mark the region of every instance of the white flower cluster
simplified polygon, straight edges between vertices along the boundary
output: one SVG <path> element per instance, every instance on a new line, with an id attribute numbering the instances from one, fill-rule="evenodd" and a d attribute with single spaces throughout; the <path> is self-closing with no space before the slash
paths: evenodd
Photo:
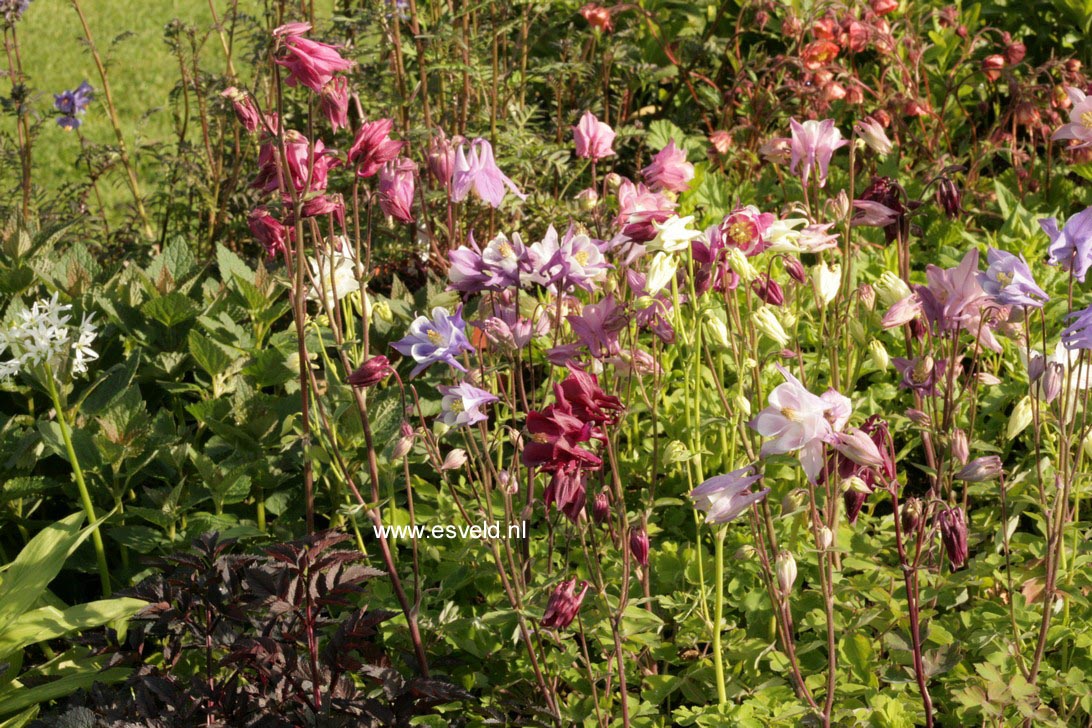
<path id="1" fill-rule="evenodd" d="M 70 305 L 61 305 L 56 294 L 50 299 L 39 299 L 30 308 L 19 311 L 16 322 L 4 329 L 0 329 L 0 355 L 7 351 L 12 358 L 0 362 L 0 380 L 8 379 L 26 368 L 48 363 L 56 373 L 63 366 L 67 358 L 71 358 L 72 374 L 82 374 L 86 372 L 88 363 L 99 357 L 92 347 L 97 335 L 97 329 L 93 321 L 93 315 L 85 314 L 79 326 L 70 323 Z"/>

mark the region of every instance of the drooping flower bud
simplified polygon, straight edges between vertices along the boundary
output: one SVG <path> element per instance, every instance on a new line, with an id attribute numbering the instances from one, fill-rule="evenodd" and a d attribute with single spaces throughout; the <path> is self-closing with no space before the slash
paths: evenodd
<path id="1" fill-rule="evenodd" d="M 757 329 L 779 345 L 783 348 L 789 344 L 790 339 L 771 308 L 763 306 L 752 313 L 752 319 Z"/>
<path id="2" fill-rule="evenodd" d="M 447 454 L 441 466 L 441 470 L 446 471 L 460 469 L 467 461 L 467 455 L 464 449 L 459 448 L 455 448 Z"/>
<path id="3" fill-rule="evenodd" d="M 923 411 L 914 408 L 910 408 L 905 411 L 905 415 L 916 425 L 923 428 L 927 428 L 931 427 L 931 417 Z"/>
<path id="4" fill-rule="evenodd" d="M 757 553 L 755 548 L 749 544 L 744 544 L 737 549 L 733 554 L 733 559 L 740 561 L 748 561 L 754 559 Z"/>
<path id="5" fill-rule="evenodd" d="M 801 262 L 796 258 L 786 255 L 780 257 L 784 268 L 788 275 L 799 283 L 803 283 L 807 282 L 807 274 Z"/>
<path id="6" fill-rule="evenodd" d="M 800 488 L 795 488 L 787 493 L 783 498 L 781 504 L 781 510 L 782 516 L 787 516 L 797 512 L 803 505 L 807 497 L 807 491 Z"/>
<path id="7" fill-rule="evenodd" d="M 610 498 L 606 491 L 604 490 L 598 493 L 593 502 L 592 515 L 593 519 L 596 523 L 601 525 L 607 522 L 610 516 L 611 507 Z"/>
<path id="8" fill-rule="evenodd" d="M 996 455 L 978 457 L 968 463 L 955 475 L 956 479 L 971 482 L 984 482 L 997 479 L 1002 475 L 1003 469 L 1000 457 Z"/>
<path id="9" fill-rule="evenodd" d="M 966 433 L 961 429 L 957 429 L 952 433 L 951 446 L 952 457 L 962 465 L 966 465 L 969 458 L 969 445 Z"/>
<path id="10" fill-rule="evenodd" d="M 576 594 L 576 579 L 574 578 L 562 582 L 558 584 L 548 601 L 546 609 L 541 622 L 542 626 L 549 629 L 563 629 L 569 626 L 576 617 L 589 586 L 586 581 L 581 581 L 581 591 Z"/>
<path id="11" fill-rule="evenodd" d="M 875 283 L 874 286 L 875 291 L 880 301 L 884 306 L 889 307 L 902 300 L 910 296 L 912 292 L 908 285 L 901 278 L 891 271 L 885 271 Z"/>
<path id="12" fill-rule="evenodd" d="M 704 318 L 704 328 L 707 336 L 713 340 L 718 345 L 724 349 L 729 349 L 731 345 L 729 340 L 727 327 L 724 322 L 711 311 L 708 311 Z"/>
<path id="13" fill-rule="evenodd" d="M 580 209 L 585 212 L 589 212 L 595 209 L 598 203 L 599 197 L 595 189 L 591 188 L 586 188 L 577 194 L 575 198 Z"/>
<path id="14" fill-rule="evenodd" d="M 839 452 L 854 463 L 868 467 L 878 468 L 884 466 L 884 459 L 878 447 L 871 437 L 860 429 L 854 428 L 847 432 L 835 433 L 829 443 Z"/>
<path id="15" fill-rule="evenodd" d="M 1065 370 L 1064 366 L 1059 362 L 1047 362 L 1039 379 L 1037 388 L 1042 399 L 1048 403 L 1052 402 L 1057 398 L 1061 391 L 1064 380 Z"/>
<path id="16" fill-rule="evenodd" d="M 858 298 L 863 306 L 870 311 L 875 310 L 876 300 L 876 293 L 874 288 L 868 283 L 863 283 L 858 286 L 857 293 Z"/>
<path id="17" fill-rule="evenodd" d="M 942 541 L 950 561 L 953 570 L 960 568 L 964 565 L 968 556 L 968 532 L 966 518 L 962 508 L 948 508 L 940 512 L 937 516 Z"/>
<path id="18" fill-rule="evenodd" d="M 841 266 L 837 264 L 830 266 L 821 262 L 812 269 L 812 277 L 814 286 L 820 300 L 824 305 L 830 303 L 838 294 L 841 282 Z"/>
<path id="19" fill-rule="evenodd" d="M 233 86 L 222 91 L 221 96 L 231 101 L 237 118 L 248 133 L 254 133 L 260 126 L 260 115 L 252 99 L 248 93 Z"/>
<path id="20" fill-rule="evenodd" d="M 650 540 L 647 533 L 642 527 L 631 529 L 629 543 L 630 552 L 638 563 L 643 567 L 647 567 L 649 563 Z"/>
<path id="21" fill-rule="evenodd" d="M 954 219 L 961 213 L 961 194 L 958 188 L 954 182 L 945 176 L 940 181 L 937 188 L 936 195 L 937 202 L 949 219 Z"/>
<path id="22" fill-rule="evenodd" d="M 922 505 L 921 500 L 915 497 L 911 497 L 902 505 L 900 517 L 900 524 L 904 535 L 915 532 L 921 520 L 922 512 Z"/>
<path id="23" fill-rule="evenodd" d="M 823 526 L 819 529 L 817 546 L 821 550 L 827 550 L 833 545 L 834 537 L 833 532 L 827 526 Z"/>
<path id="24" fill-rule="evenodd" d="M 890 358 L 888 353 L 882 342 L 878 339 L 873 339 L 869 344 L 869 354 L 872 362 L 877 369 L 884 372 L 890 364 Z"/>
<path id="25" fill-rule="evenodd" d="M 752 284 L 752 288 L 756 295 L 766 303 L 775 306 L 779 306 L 783 304 L 784 298 L 783 292 L 780 285 L 766 274 L 762 273 Z"/>
<path id="26" fill-rule="evenodd" d="M 394 371 L 385 355 L 377 355 L 365 361 L 362 365 L 349 375 L 347 380 L 350 385 L 355 387 L 366 388 L 377 385 L 385 379 Z"/>
<path id="27" fill-rule="evenodd" d="M 413 429 L 408 422 L 403 421 L 400 427 L 401 435 L 392 449 L 391 457 L 392 461 L 400 461 L 410 452 L 413 446 L 415 438 L 415 434 Z"/>
<path id="28" fill-rule="evenodd" d="M 788 550 L 782 550 L 778 555 L 776 559 L 776 571 L 779 587 L 784 595 L 788 595 L 791 591 L 797 577 L 797 566 L 793 555 Z"/>

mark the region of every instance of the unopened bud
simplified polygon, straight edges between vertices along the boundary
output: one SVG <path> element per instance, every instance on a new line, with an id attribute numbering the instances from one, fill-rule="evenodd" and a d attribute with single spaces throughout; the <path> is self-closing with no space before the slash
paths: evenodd
<path id="1" fill-rule="evenodd" d="M 669 465 L 689 460 L 693 456 L 686 446 L 680 440 L 671 440 L 664 449 L 663 458 L 664 465 Z"/>
<path id="2" fill-rule="evenodd" d="M 902 505 L 900 517 L 900 525 L 904 533 L 910 533 L 915 532 L 921 520 L 922 512 L 922 502 L 917 498 L 911 497 Z"/>
<path id="3" fill-rule="evenodd" d="M 867 283 L 863 283 L 858 286 L 857 292 L 858 298 L 863 306 L 871 312 L 875 309 L 876 301 L 876 292 L 872 285 Z"/>
<path id="4" fill-rule="evenodd" d="M 642 527 L 631 529 L 629 542 L 630 552 L 638 563 L 643 567 L 647 567 L 649 563 L 649 558 L 650 544 L 647 532 Z"/>
<path id="5" fill-rule="evenodd" d="M 762 306 L 752 313 L 752 319 L 757 329 L 780 346 L 783 347 L 789 345 L 790 339 L 771 308 L 766 306 Z"/>
<path id="6" fill-rule="evenodd" d="M 1007 439 L 1012 440 L 1031 424 L 1033 416 L 1032 403 L 1029 396 L 1025 396 L 1015 406 L 1009 420 L 1006 433 Z"/>
<path id="7" fill-rule="evenodd" d="M 600 491 L 596 496 L 593 502 L 592 513 L 593 520 L 600 525 L 606 523 L 610 516 L 611 507 L 610 498 L 606 491 Z"/>
<path id="8" fill-rule="evenodd" d="M 756 555 L 756 551 L 754 547 L 749 544 L 744 544 L 735 551 L 732 558 L 739 561 L 748 561 L 753 559 Z"/>
<path id="9" fill-rule="evenodd" d="M 749 284 L 757 278 L 758 272 L 751 264 L 742 250 L 735 247 L 730 247 L 727 252 L 727 261 L 732 270 L 737 274 L 744 283 Z"/>
<path id="10" fill-rule="evenodd" d="M 890 363 L 890 358 L 888 353 L 882 342 L 877 339 L 873 339 L 869 344 L 869 355 L 873 364 L 878 370 L 883 371 L 889 367 Z"/>
<path id="11" fill-rule="evenodd" d="M 581 210 L 587 212 L 594 210 L 598 203 L 599 198 L 597 192 L 591 188 L 587 188 L 576 195 L 576 199 Z"/>
<path id="12" fill-rule="evenodd" d="M 846 492 L 851 492 L 863 494 L 871 494 L 873 489 L 861 478 L 858 476 L 851 476 L 843 481 L 843 490 Z"/>
<path id="13" fill-rule="evenodd" d="M 467 461 L 467 454 L 462 448 L 457 448 L 450 451 L 446 456 L 441 466 L 441 471 L 455 470 L 461 468 Z"/>
<path id="14" fill-rule="evenodd" d="M 961 429 L 957 429 L 952 433 L 951 446 L 952 457 L 962 465 L 966 465 L 969 458 L 969 445 L 966 433 Z"/>
<path id="15" fill-rule="evenodd" d="M 947 508 L 936 515 L 941 535 L 941 539 L 946 551 L 953 570 L 962 567 L 965 563 L 968 556 L 968 531 L 966 517 L 961 508 Z"/>
<path id="16" fill-rule="evenodd" d="M 801 262 L 796 258 L 786 255 L 781 257 L 782 264 L 786 272 L 793 279 L 800 283 L 805 283 L 807 280 L 807 274 Z"/>
<path id="17" fill-rule="evenodd" d="M 711 340 L 724 349 L 729 349 L 731 345 L 726 325 L 720 318 L 711 312 L 708 312 L 704 318 L 704 329 L 707 335 Z"/>
<path id="18" fill-rule="evenodd" d="M 895 274 L 886 270 L 874 284 L 875 291 L 881 303 L 886 307 L 890 307 L 910 296 L 912 292 L 908 285 L 899 277 Z"/>
<path id="19" fill-rule="evenodd" d="M 788 492 L 781 501 L 781 511 L 783 516 L 787 516 L 796 512 L 802 507 L 806 500 L 807 496 L 807 492 L 799 487 Z"/>
<path id="20" fill-rule="evenodd" d="M 817 544 L 820 550 L 827 550 L 833 545 L 834 537 L 833 532 L 826 525 L 820 528 L 818 535 L 818 542 Z"/>
<path id="21" fill-rule="evenodd" d="M 749 416 L 752 410 L 750 400 L 741 392 L 735 395 L 732 402 L 733 406 L 737 412 L 744 416 Z"/>
<path id="22" fill-rule="evenodd" d="M 778 554 L 776 561 L 776 570 L 779 586 L 783 594 L 787 595 L 790 593 L 797 577 L 797 566 L 794 558 L 790 551 L 784 550 Z"/>
<path id="23" fill-rule="evenodd" d="M 1003 469 L 1000 457 L 996 455 L 990 455 L 977 458 L 967 463 L 956 475 L 956 479 L 971 482 L 984 482 L 997 479 L 1002 475 Z"/>
<path id="24" fill-rule="evenodd" d="M 386 323 L 391 323 L 394 319 L 393 313 L 387 301 L 379 300 L 372 305 L 372 312 L 374 317 Z"/>

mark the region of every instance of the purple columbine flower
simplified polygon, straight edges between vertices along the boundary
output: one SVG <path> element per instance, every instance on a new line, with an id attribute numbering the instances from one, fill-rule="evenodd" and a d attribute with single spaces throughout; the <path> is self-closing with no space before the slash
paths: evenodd
<path id="1" fill-rule="evenodd" d="M 1092 305 L 1084 309 L 1069 314 L 1067 318 L 1075 320 L 1062 331 L 1061 338 L 1063 346 L 1068 350 L 1092 350 Z"/>
<path id="2" fill-rule="evenodd" d="M 1016 305 L 1040 308 L 1050 297 L 1035 283 L 1028 265 L 1023 257 L 990 247 L 987 252 L 988 269 L 983 273 L 978 273 L 978 278 L 983 290 L 1000 305 L 1005 306 Z"/>
<path id="3" fill-rule="evenodd" d="M 1056 218 L 1042 218 L 1038 222 L 1043 230 L 1052 240 L 1048 250 L 1050 264 L 1059 266 L 1064 270 L 1072 273 L 1079 281 L 1083 282 L 1090 266 L 1092 266 L 1092 206 L 1070 217 L 1060 230 Z"/>
<path id="4" fill-rule="evenodd" d="M 473 425 L 489 418 L 480 408 L 488 404 L 498 401 L 497 396 L 464 382 L 454 386 L 448 386 L 440 385 L 438 388 L 442 395 L 440 420 L 445 424 L 452 427 Z"/>
<path id="5" fill-rule="evenodd" d="M 899 387 L 917 391 L 926 396 L 935 396 L 937 392 L 937 384 L 942 381 L 946 363 L 943 359 L 934 361 L 932 357 L 927 356 L 911 359 L 896 357 L 891 361 L 902 376 Z"/>
<path id="6" fill-rule="evenodd" d="M 58 125 L 67 130 L 77 129 L 82 123 L 78 117 L 83 115 L 93 98 L 93 89 L 85 79 L 75 90 L 67 90 L 55 95 L 54 108 L 62 114 L 57 120 Z"/>
<path id="7" fill-rule="evenodd" d="M 628 324 L 628 319 L 623 308 L 617 304 L 612 294 L 608 294 L 604 299 L 597 303 L 584 305 L 580 315 L 571 314 L 566 317 L 574 333 L 583 345 L 587 347 L 592 356 L 600 359 L 619 354 L 622 350 L 618 338 L 620 333 Z"/>
<path id="8" fill-rule="evenodd" d="M 443 307 L 435 307 L 432 312 L 432 320 L 425 316 L 420 316 L 413 321 L 406 336 L 397 342 L 391 344 L 392 348 L 407 356 L 412 356 L 417 363 L 410 375 L 411 379 L 432 364 L 441 361 L 465 373 L 466 369 L 456 358 L 461 353 L 475 351 L 465 333 L 465 323 L 461 317 L 462 307 L 460 306 L 452 317 Z"/>
<path id="9" fill-rule="evenodd" d="M 801 176 L 803 182 L 806 186 L 813 168 L 818 167 L 819 187 L 825 186 L 830 160 L 837 149 L 848 144 L 842 137 L 833 120 L 829 119 L 821 121 L 809 120 L 801 123 L 791 118 L 791 158 L 790 171 Z"/>
<path id="10" fill-rule="evenodd" d="M 705 523 L 718 524 L 730 522 L 746 511 L 750 505 L 763 499 L 770 492 L 770 488 L 764 488 L 758 491 L 750 491 L 751 486 L 761 480 L 762 474 L 755 474 L 755 463 L 729 473 L 710 478 L 690 492 L 689 497 L 693 500 L 695 508 L 706 513 Z"/>
<path id="11" fill-rule="evenodd" d="M 451 199 L 456 202 L 464 201 L 472 189 L 480 199 L 495 208 L 499 207 L 504 197 L 506 188 L 523 201 L 527 196 L 519 190 L 511 179 L 506 176 L 496 165 L 491 144 L 482 138 L 477 138 L 470 144 L 470 153 L 466 154 L 464 146 L 460 145 L 456 154 L 451 189 Z"/>

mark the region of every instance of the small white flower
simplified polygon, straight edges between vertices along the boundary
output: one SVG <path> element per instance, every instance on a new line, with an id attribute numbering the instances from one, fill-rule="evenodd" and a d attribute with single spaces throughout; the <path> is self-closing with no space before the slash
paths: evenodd
<path id="1" fill-rule="evenodd" d="M 307 294 L 308 300 L 317 301 L 323 298 L 326 308 L 331 309 L 341 300 L 347 296 L 360 290 L 357 273 L 358 268 L 354 257 L 346 241 L 342 240 L 340 249 L 331 251 L 328 255 L 322 255 L 308 260 L 314 281 Z"/>
<path id="2" fill-rule="evenodd" d="M 650 265 L 646 281 L 646 294 L 654 296 L 670 284 L 676 275 L 677 264 L 671 253 L 659 252 L 654 255 Z"/>
<path id="3" fill-rule="evenodd" d="M 686 249 L 692 240 L 701 237 L 702 233 L 689 227 L 695 219 L 692 215 L 680 218 L 677 214 L 662 223 L 653 222 L 654 227 L 659 231 L 652 244 L 667 252 L 678 252 Z"/>

